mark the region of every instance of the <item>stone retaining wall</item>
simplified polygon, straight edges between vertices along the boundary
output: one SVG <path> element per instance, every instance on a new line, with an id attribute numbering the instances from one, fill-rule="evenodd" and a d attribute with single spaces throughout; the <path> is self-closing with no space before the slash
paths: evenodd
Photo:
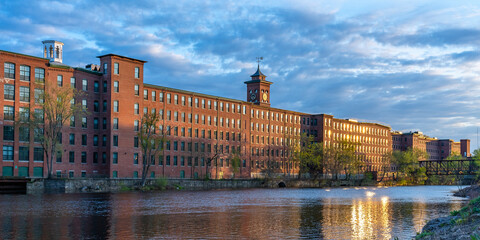
<path id="1" fill-rule="evenodd" d="M 121 191 L 122 188 L 132 188 L 138 185 L 140 181 L 139 179 L 50 179 L 35 179 L 27 184 L 27 194 L 40 193 L 67 193 L 90 192 L 114 192 Z M 263 187 L 263 182 L 255 179 L 250 180 L 204 180 L 182 179 L 167 179 L 167 185 L 169 189 L 203 190 L 218 189 L 258 188 Z M 147 180 L 146 185 L 153 185 L 157 184 L 156 180 Z"/>

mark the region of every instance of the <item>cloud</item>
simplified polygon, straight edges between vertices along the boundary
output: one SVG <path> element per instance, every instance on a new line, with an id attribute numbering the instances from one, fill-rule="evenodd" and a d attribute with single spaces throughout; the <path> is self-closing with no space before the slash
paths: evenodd
<path id="1" fill-rule="evenodd" d="M 0 22 L 4 23 L 0 31 L 0 49 L 40 56 L 41 39 L 55 39 L 65 42 L 65 63 L 76 66 L 99 61 L 94 57 L 106 53 L 114 53 L 148 61 L 145 71 L 145 82 L 243 100 L 246 89 L 243 82 L 256 70 L 255 57 L 264 56 L 261 69 L 272 83 L 271 106 L 309 113 L 329 113 L 341 118 L 369 119 L 388 124 L 398 130 L 420 130 L 429 135 L 441 138 L 472 138 L 472 147 L 477 145 L 474 134 L 479 123 L 480 60 L 478 47 L 480 42 L 480 8 L 474 5 L 443 2 L 433 5 L 423 1 L 398 2 L 387 5 L 384 1 L 368 1 L 361 5 L 351 1 L 320 1 L 316 2 L 304 1 L 294 5 L 288 1 L 273 1 L 241 3 L 236 1 L 98 1 L 83 0 L 70 2 L 8 1 L 0 4 Z"/>

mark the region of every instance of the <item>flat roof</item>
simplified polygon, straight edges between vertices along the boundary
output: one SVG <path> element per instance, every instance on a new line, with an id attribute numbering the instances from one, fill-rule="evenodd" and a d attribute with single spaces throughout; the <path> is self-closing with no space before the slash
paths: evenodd
<path id="1" fill-rule="evenodd" d="M 105 57 L 109 56 L 113 56 L 127 59 L 140 62 L 144 63 L 148 62 L 146 61 L 137 59 L 128 57 L 115 54 L 109 53 L 111 54 L 108 54 L 97 56 L 97 58 Z"/>
<path id="2" fill-rule="evenodd" d="M 253 103 L 241 100 L 223 97 L 206 94 L 195 92 L 184 90 L 167 87 L 150 84 L 144 83 L 143 85 L 147 87 L 172 91 L 176 91 L 177 92 L 196 96 L 200 96 L 210 98 L 219 99 L 227 101 L 230 101 L 238 103 L 248 104 L 253 105 L 256 107 L 262 108 L 266 108 L 279 111 L 294 113 L 300 115 L 306 115 L 306 113 L 304 113 L 288 110 L 271 107 L 256 105 Z"/>

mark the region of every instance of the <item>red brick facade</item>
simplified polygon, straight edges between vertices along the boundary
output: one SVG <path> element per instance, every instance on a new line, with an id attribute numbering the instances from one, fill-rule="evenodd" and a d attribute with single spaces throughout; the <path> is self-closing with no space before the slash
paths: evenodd
<path id="1" fill-rule="evenodd" d="M 341 141 L 350 141 L 360 143 L 356 150 L 371 171 L 378 171 L 382 165 L 382 155 L 392 149 L 392 139 L 390 127 L 374 123 L 366 123 L 333 118 L 330 114 L 313 115 L 270 107 L 270 84 L 259 68 L 247 83 L 247 101 L 236 100 L 148 84 L 144 84 L 143 73 L 145 61 L 112 54 L 99 56 L 100 66 L 90 65 L 90 69 L 74 68 L 46 59 L 0 50 L 0 107 L 5 111 L 0 116 L 0 144 L 3 148 L 0 176 L 20 176 L 41 177 L 46 176 L 46 163 L 39 144 L 33 138 L 33 133 L 20 135 L 20 130 L 10 118 L 22 109 L 40 107 L 35 102 L 35 91 L 41 91 L 45 85 L 43 81 L 56 85 L 62 79 L 62 87 L 74 87 L 85 94 L 77 100 L 86 105 L 90 114 L 83 119 L 72 119 L 63 129 L 62 138 L 63 154 L 53 165 L 54 174 L 69 177 L 89 177 L 136 178 L 141 173 L 142 163 L 141 149 L 136 139 L 139 123 L 144 112 L 155 112 L 161 119 L 159 130 L 165 135 L 166 141 L 162 155 L 155 162 L 149 173 L 151 177 L 194 178 L 204 178 L 207 174 L 212 178 L 248 178 L 260 176 L 268 171 L 277 174 L 296 175 L 299 166 L 291 160 L 293 146 L 298 146 L 301 133 L 315 136 L 316 141 L 323 142 L 328 146 L 334 146 Z M 234 155 L 240 155 L 240 168 L 234 173 L 231 160 Z M 211 166 L 206 166 L 212 158 Z"/>
<path id="2" fill-rule="evenodd" d="M 393 150 L 404 151 L 410 148 L 414 148 L 422 150 L 429 154 L 429 160 L 442 160 L 453 154 L 470 157 L 470 140 L 464 139 L 459 142 L 455 142 L 449 139 L 440 139 L 434 138 L 424 135 L 420 132 L 412 132 L 406 133 L 396 132 L 392 132 L 392 142 Z"/>

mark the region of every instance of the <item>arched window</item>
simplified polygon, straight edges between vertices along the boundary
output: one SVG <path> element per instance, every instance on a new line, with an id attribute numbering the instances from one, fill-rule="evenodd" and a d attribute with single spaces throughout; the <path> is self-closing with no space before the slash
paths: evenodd
<path id="1" fill-rule="evenodd" d="M 44 50 L 44 58 L 47 58 L 47 48 L 45 45 Z"/>
<path id="2" fill-rule="evenodd" d="M 60 50 L 58 46 L 56 48 L 56 58 L 60 58 Z"/>
<path id="3" fill-rule="evenodd" d="M 50 51 L 50 58 L 53 58 L 54 57 L 53 52 L 53 48 L 51 45 L 49 49 Z"/>

